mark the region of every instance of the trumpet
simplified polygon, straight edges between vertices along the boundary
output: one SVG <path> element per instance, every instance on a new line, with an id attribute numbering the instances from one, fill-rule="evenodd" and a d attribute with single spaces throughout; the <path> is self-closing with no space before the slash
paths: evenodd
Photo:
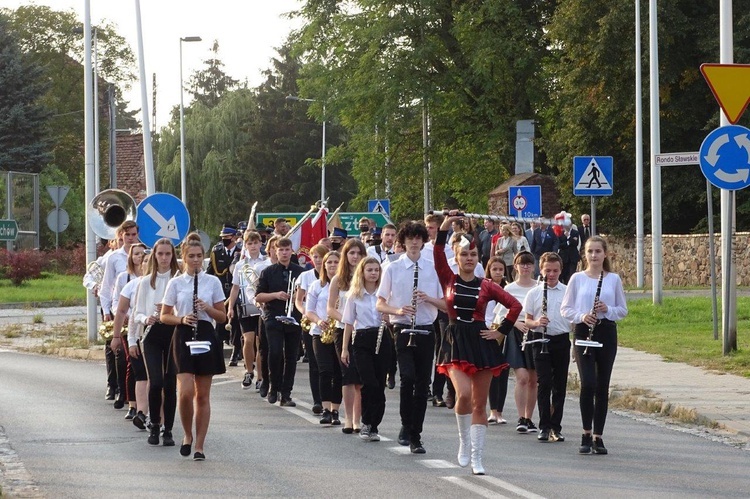
<path id="1" fill-rule="evenodd" d="M 586 340 L 578 339 L 575 340 L 575 345 L 585 347 L 582 355 L 590 355 L 589 348 L 598 348 L 603 346 L 603 344 L 593 340 L 594 329 L 599 322 L 597 318 L 597 322 L 589 327 L 589 333 Z M 604 274 L 604 270 L 600 274 L 598 282 L 593 305 L 590 314 L 596 316 L 596 306 L 599 302 Z"/>
<path id="2" fill-rule="evenodd" d="M 297 279 L 293 277 L 290 272 L 289 276 L 287 293 L 288 295 L 286 310 L 286 315 L 275 316 L 276 319 L 284 324 L 290 325 L 299 326 L 299 324 L 292 314 L 294 305 L 294 299 L 293 295 L 296 284 Z"/>

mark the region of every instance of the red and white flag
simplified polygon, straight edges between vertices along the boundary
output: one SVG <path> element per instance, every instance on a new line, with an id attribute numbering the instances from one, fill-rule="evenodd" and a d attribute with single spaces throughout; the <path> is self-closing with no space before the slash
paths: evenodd
<path id="1" fill-rule="evenodd" d="M 328 211 L 325 207 L 318 210 L 315 216 L 309 218 L 303 222 L 299 229 L 289 236 L 292 241 L 293 249 L 298 255 L 300 265 L 304 266 L 311 261 L 309 253 L 310 249 L 321 239 L 327 236 L 327 217 Z"/>

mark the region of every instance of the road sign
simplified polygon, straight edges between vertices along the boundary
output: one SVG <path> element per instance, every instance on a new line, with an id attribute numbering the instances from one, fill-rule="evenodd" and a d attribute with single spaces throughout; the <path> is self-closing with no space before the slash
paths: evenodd
<path id="1" fill-rule="evenodd" d="M 274 222 L 278 218 L 285 218 L 293 227 L 304 215 L 304 213 L 256 213 L 256 224 L 263 223 L 265 226 L 273 228 Z"/>
<path id="2" fill-rule="evenodd" d="M 509 201 L 509 208 L 508 213 L 514 216 L 529 218 L 536 218 L 542 216 L 541 185 L 532 185 L 530 186 L 511 186 L 508 191 Z"/>
<path id="3" fill-rule="evenodd" d="M 609 156 L 576 156 L 573 163 L 574 173 L 573 192 L 575 196 L 611 196 L 613 193 L 613 158 Z"/>
<path id="4" fill-rule="evenodd" d="M 664 153 L 655 155 L 654 160 L 656 166 L 679 166 L 696 165 L 700 164 L 699 156 L 701 155 L 697 152 L 682 152 L 680 153 Z"/>
<path id="5" fill-rule="evenodd" d="M 18 226 L 16 220 L 0 220 L 0 241 L 15 241 L 17 237 L 18 233 Z"/>
<path id="6" fill-rule="evenodd" d="M 750 65 L 734 64 L 702 64 L 700 69 L 716 100 L 730 123 L 735 124 L 739 121 L 750 102 Z"/>
<path id="7" fill-rule="evenodd" d="M 363 217 L 373 219 L 378 227 L 382 228 L 386 224 L 391 222 L 389 217 L 382 213 L 362 212 L 349 212 L 347 213 L 339 213 L 339 217 L 343 229 L 347 231 L 349 235 L 359 234 L 359 220 Z"/>
<path id="8" fill-rule="evenodd" d="M 368 200 L 368 211 L 372 213 L 382 213 L 390 217 L 390 199 L 374 199 L 372 200 Z"/>
<path id="9" fill-rule="evenodd" d="M 56 233 L 63 232 L 69 225 L 69 216 L 66 210 L 60 208 L 56 208 L 51 211 L 48 215 L 47 220 L 47 224 L 50 229 L 51 230 Z"/>
<path id="10" fill-rule="evenodd" d="M 140 240 L 150 248 L 161 238 L 165 237 L 170 239 L 177 246 L 188 233 L 190 228 L 190 216 L 187 209 L 180 199 L 170 193 L 156 193 L 147 197 L 138 204 L 136 222 L 139 227 Z"/>
<path id="11" fill-rule="evenodd" d="M 729 190 L 737 190 L 742 189 L 750 185 L 750 129 L 737 125 L 729 125 L 715 129 L 706 136 L 700 148 L 700 164 L 701 170 L 709 182 L 719 188 Z"/>
<path id="12" fill-rule="evenodd" d="M 47 191 L 51 197 L 54 203 L 56 208 L 59 208 L 70 189 L 70 187 L 66 186 L 47 186 Z"/>

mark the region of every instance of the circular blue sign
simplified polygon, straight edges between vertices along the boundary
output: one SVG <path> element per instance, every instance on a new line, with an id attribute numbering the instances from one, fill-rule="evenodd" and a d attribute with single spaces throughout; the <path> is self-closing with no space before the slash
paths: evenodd
<path id="1" fill-rule="evenodd" d="M 716 187 L 728 190 L 738 190 L 750 186 L 750 129 L 737 125 L 729 125 L 720 127 L 709 133 L 704 140 L 699 151 L 700 168 L 707 180 Z"/>
<path id="2" fill-rule="evenodd" d="M 153 247 L 158 240 L 165 237 L 171 240 L 176 247 L 190 231 L 190 216 L 186 207 L 178 197 L 168 193 L 156 193 L 147 197 L 138 204 L 136 222 L 139 227 L 140 240 L 149 247 Z"/>

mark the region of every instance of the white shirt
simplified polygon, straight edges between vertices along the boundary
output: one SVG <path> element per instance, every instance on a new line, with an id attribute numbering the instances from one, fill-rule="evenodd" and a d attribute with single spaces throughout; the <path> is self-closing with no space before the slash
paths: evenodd
<path id="1" fill-rule="evenodd" d="M 137 290 L 137 297 L 134 314 L 134 321 L 142 325 L 145 325 L 149 317 L 156 314 L 156 305 L 163 302 L 164 297 L 168 283 L 171 278 L 171 269 L 164 273 L 157 273 L 155 281 L 154 288 L 151 287 L 151 274 L 145 275 L 141 280 Z"/>
<path id="2" fill-rule="evenodd" d="M 326 286 L 321 286 L 320 280 L 315 280 L 310 286 L 307 292 L 305 304 L 305 311 L 312 311 L 321 319 L 326 320 L 327 316 L 327 307 L 330 283 L 326 283 Z M 321 335 L 321 328 L 316 324 L 312 324 L 310 331 L 310 335 Z"/>
<path id="3" fill-rule="evenodd" d="M 564 334 L 568 334 L 571 329 L 570 322 L 563 317 L 560 312 L 562 301 L 567 287 L 559 281 L 554 288 L 548 286 L 547 295 L 547 317 L 549 321 L 546 334 L 552 336 Z M 524 309 L 526 314 L 530 314 L 535 320 L 540 318 L 542 314 L 543 285 L 538 285 L 529 291 L 524 302 Z M 543 328 L 539 327 L 533 330 L 537 332 L 542 332 Z"/>
<path id="4" fill-rule="evenodd" d="M 376 295 L 385 299 L 388 305 L 398 308 L 412 304 L 414 263 L 404 253 L 400 258 L 386 267 L 382 274 L 381 283 Z M 433 262 L 421 256 L 418 261 L 419 272 L 417 289 L 434 298 L 443 298 L 443 292 Z M 415 325 L 431 325 L 437 317 L 438 308 L 428 303 L 422 303 L 417 306 L 416 320 Z M 390 323 L 395 324 L 411 324 L 411 318 L 406 315 L 390 315 Z"/>
<path id="5" fill-rule="evenodd" d="M 135 277 L 128 282 L 122 289 L 120 296 L 127 298 L 129 301 L 130 307 L 128 311 L 128 332 L 127 337 L 129 346 L 133 346 L 141 335 L 142 329 L 134 320 L 134 315 L 132 312 L 135 308 L 138 287 L 142 277 Z"/>
<path id="6" fill-rule="evenodd" d="M 381 314 L 376 310 L 377 296 L 377 291 L 372 294 L 363 289 L 363 295 L 360 299 L 350 294 L 349 293 L 343 313 L 343 323 L 351 325 L 356 329 L 365 329 L 375 327 L 379 327 L 381 323 Z"/>
<path id="7" fill-rule="evenodd" d="M 371 256 L 378 259 L 381 264 L 388 260 L 388 253 L 393 254 L 394 250 L 393 246 L 389 251 L 381 245 L 374 246 L 369 246 L 367 249 L 367 256 Z M 378 248 L 380 248 L 380 252 L 378 255 Z"/>
<path id="8" fill-rule="evenodd" d="M 537 286 L 537 283 L 530 287 L 522 287 L 516 281 L 507 285 L 504 290 L 510 294 L 520 302 L 523 306 L 526 297 L 529 292 Z M 494 311 L 496 316 L 504 317 L 508 310 L 501 303 L 497 303 Z M 525 315 L 525 309 L 523 309 L 518 317 L 522 320 Z"/>
<path id="9" fill-rule="evenodd" d="M 318 280 L 315 275 L 315 269 L 311 269 L 301 273 L 297 280 L 297 286 L 301 289 L 307 292 L 309 288 L 314 281 Z"/>
<path id="10" fill-rule="evenodd" d="M 261 272 L 267 265 L 266 262 L 271 262 L 264 256 L 260 254 L 258 258 L 250 258 L 248 255 L 246 258 L 240 259 L 235 267 L 235 270 L 232 274 L 232 284 L 240 286 L 247 285 L 244 278 L 241 276 L 243 267 L 247 265 L 251 266 L 259 277 Z"/>
<path id="11" fill-rule="evenodd" d="M 433 257 L 434 249 L 434 244 L 432 241 L 428 241 L 424 246 L 422 250 L 422 256 L 428 260 L 434 263 L 434 255 Z M 450 244 L 445 244 L 444 250 L 446 257 L 449 262 L 454 259 L 455 255 Z"/>
<path id="12" fill-rule="evenodd" d="M 117 312 L 119 303 L 119 299 L 126 284 L 127 284 L 134 279 L 138 278 L 129 275 L 127 271 L 122 272 L 117 276 L 114 290 L 112 298 L 111 309 L 113 314 Z M 130 280 L 127 278 L 130 277 Z"/>
<path id="13" fill-rule="evenodd" d="M 127 269 L 127 260 L 128 256 L 123 247 L 113 251 L 106 260 L 104 275 L 99 293 L 100 301 L 103 311 L 105 315 L 112 313 L 112 303 L 116 277 Z"/>
<path id="14" fill-rule="evenodd" d="M 561 313 L 566 319 L 575 324 L 583 322 L 583 316 L 592 310 L 599 278 L 591 278 L 584 272 L 576 272 L 568 282 L 567 291 L 562 302 Z M 615 321 L 622 319 L 628 314 L 625 296 L 620 275 L 610 272 L 604 275 L 599 300 L 607 305 L 608 309 L 606 313 L 598 313 L 597 318 Z"/>
<path id="15" fill-rule="evenodd" d="M 174 314 L 178 316 L 185 316 L 193 313 L 193 298 L 194 286 L 193 277 L 188 274 L 185 274 L 171 279 L 167 285 L 163 303 L 165 306 L 174 306 Z M 224 302 L 225 298 L 221 281 L 215 276 L 201 272 L 198 276 L 198 298 L 213 307 L 214 303 Z M 198 311 L 198 319 L 214 323 L 213 320 L 205 310 Z"/>

